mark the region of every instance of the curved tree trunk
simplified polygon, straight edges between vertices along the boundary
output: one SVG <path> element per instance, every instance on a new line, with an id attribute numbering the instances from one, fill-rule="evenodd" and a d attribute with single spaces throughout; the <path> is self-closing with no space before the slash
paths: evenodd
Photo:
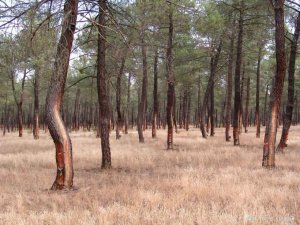
<path id="1" fill-rule="evenodd" d="M 274 83 L 272 90 L 270 105 L 270 118 L 268 122 L 268 126 L 266 129 L 265 142 L 264 140 L 262 166 L 270 168 L 275 167 L 275 145 L 277 129 L 278 116 L 281 100 L 283 89 L 285 73 L 286 62 L 285 51 L 285 39 L 284 16 L 284 0 L 274 0 L 275 22 L 275 32 L 276 54 L 276 73 Z"/>
<path id="2" fill-rule="evenodd" d="M 62 22 L 62 30 L 60 39 L 58 44 L 53 71 L 49 88 L 47 93 L 45 110 L 46 118 L 50 133 L 55 144 L 56 150 L 57 175 L 51 189 L 54 190 L 60 190 L 65 188 L 70 189 L 73 185 L 73 172 L 72 149 L 71 141 L 60 114 L 60 108 L 66 80 L 68 69 L 71 50 L 74 37 L 78 7 L 78 0 L 66 0 L 64 7 L 64 18 Z"/>
<path id="3" fill-rule="evenodd" d="M 289 131 L 290 125 L 291 127 L 293 112 L 295 98 L 294 100 L 294 92 L 295 70 L 296 59 L 297 49 L 297 43 L 299 38 L 300 26 L 300 11 L 298 14 L 296 26 L 291 44 L 290 56 L 289 58 L 288 79 L 288 101 L 284 118 L 281 138 L 277 148 L 276 151 L 281 152 L 283 152 L 283 148 L 287 147 L 287 143 Z"/>
<path id="4" fill-rule="evenodd" d="M 105 64 L 106 35 L 106 19 L 107 9 L 106 0 L 99 0 L 99 4 L 98 39 L 98 44 L 97 67 L 97 84 L 98 94 L 99 108 L 100 116 L 99 114 L 100 126 L 101 145 L 102 153 L 102 163 L 101 168 L 106 169 L 111 168 L 111 156 L 109 140 L 109 136 L 110 128 L 109 130 L 110 116 L 110 109 L 108 92 L 107 87 L 107 78 Z"/>

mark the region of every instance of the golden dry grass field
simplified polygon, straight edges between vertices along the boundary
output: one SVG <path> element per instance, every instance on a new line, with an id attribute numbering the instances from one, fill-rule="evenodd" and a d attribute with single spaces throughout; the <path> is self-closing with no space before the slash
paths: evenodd
<path id="1" fill-rule="evenodd" d="M 263 139 L 256 139 L 253 127 L 249 133 L 240 135 L 242 146 L 236 147 L 224 141 L 224 129 L 217 129 L 215 138 L 201 139 L 199 129 L 192 129 L 188 132 L 182 130 L 174 136 L 176 150 L 166 151 L 166 131 L 159 130 L 157 139 L 151 139 L 151 130 L 145 133 L 146 144 L 139 144 L 136 131 L 131 131 L 128 136 L 123 135 L 120 141 L 115 141 L 115 133 L 111 133 L 111 144 L 113 169 L 108 171 L 100 170 L 101 155 L 100 150 L 100 140 L 95 138 L 95 133 L 84 132 L 72 133 L 75 176 L 74 180 L 75 190 L 68 192 L 53 192 L 49 191 L 55 176 L 55 154 L 53 142 L 47 133 L 35 142 L 28 130 L 23 138 L 18 138 L 16 132 L 0 138 L 0 225 L 28 225 L 88 225 L 105 224 L 125 225 L 129 224 L 144 225 L 156 224 L 185 225 L 220 225 L 289 224 L 300 224 L 300 127 L 292 127 L 287 152 L 276 156 L 276 169 L 272 170 L 262 169 L 261 164 Z"/>

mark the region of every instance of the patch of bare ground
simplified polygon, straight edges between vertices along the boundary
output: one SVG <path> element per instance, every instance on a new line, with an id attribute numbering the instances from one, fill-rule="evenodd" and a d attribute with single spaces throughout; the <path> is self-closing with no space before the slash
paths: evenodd
<path id="1" fill-rule="evenodd" d="M 54 146 L 48 134 L 42 134 L 41 139 L 34 141 L 29 130 L 22 139 L 15 133 L 0 138 L 0 224 L 7 225 L 11 224 L 50 225 L 63 224 L 67 225 L 126 224 L 168 224 L 201 225 L 266 224 L 273 225 L 300 224 L 300 170 L 299 137 L 300 127 L 292 127 L 288 147 L 285 154 L 276 155 L 276 168 L 270 171 L 261 167 L 263 138 L 255 139 L 255 131 L 252 127 L 248 134 L 241 133 L 241 147 L 234 147 L 232 143 L 225 142 L 224 129 L 217 129 L 215 137 L 202 140 L 199 129 L 192 129 L 188 132 L 181 130 L 174 137 L 175 151 L 166 150 L 166 130 L 158 130 L 158 139 L 152 139 L 150 129 L 145 134 L 145 144 L 138 144 L 137 132 L 131 131 L 117 142 L 113 131 L 111 135 L 111 145 L 113 164 L 113 169 L 106 171 L 100 169 L 101 156 L 100 147 L 100 140 L 95 138 L 95 134 L 91 132 L 71 132 L 73 148 L 75 175 L 74 182 L 76 190 L 68 192 L 52 192 L 48 190 L 55 176 L 55 156 Z"/>

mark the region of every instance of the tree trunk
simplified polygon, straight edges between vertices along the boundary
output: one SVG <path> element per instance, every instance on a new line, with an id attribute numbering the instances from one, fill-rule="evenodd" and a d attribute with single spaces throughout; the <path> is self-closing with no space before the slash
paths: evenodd
<path id="1" fill-rule="evenodd" d="M 142 92 L 139 104 L 138 111 L 138 118 L 137 125 L 138 129 L 139 141 L 140 143 L 144 143 L 143 126 L 145 118 L 146 109 L 147 89 L 147 82 L 148 84 L 147 77 L 147 51 L 145 43 L 145 29 L 143 26 L 142 30 L 143 29 L 141 33 L 142 56 L 143 72 L 142 88 Z"/>
<path id="2" fill-rule="evenodd" d="M 226 109 L 226 117 L 225 122 L 226 120 L 225 137 L 226 141 L 229 142 L 231 137 L 229 134 L 231 122 L 231 118 L 232 96 L 232 80 L 233 66 L 234 48 L 234 36 L 232 33 L 230 44 L 230 46 L 228 58 L 229 58 L 228 63 L 227 82 L 227 90 Z"/>
<path id="3" fill-rule="evenodd" d="M 285 39 L 284 16 L 284 0 L 274 0 L 275 22 L 275 32 L 276 54 L 276 73 L 274 83 L 272 90 L 271 98 L 270 119 L 268 122 L 268 130 L 266 132 L 263 150 L 263 157 L 262 166 L 270 168 L 275 167 L 275 145 L 277 129 L 278 114 L 282 95 L 284 82 L 286 62 L 285 51 Z"/>
<path id="4" fill-rule="evenodd" d="M 198 85 L 198 89 L 197 104 L 197 108 L 196 127 L 199 126 L 200 120 L 201 104 L 201 76 L 199 75 Z"/>
<path id="5" fill-rule="evenodd" d="M 11 74 L 11 81 L 13 94 L 15 102 L 17 106 L 17 117 L 18 125 L 19 137 L 22 137 L 23 135 L 23 110 L 22 106 L 23 106 L 24 95 L 25 81 L 27 73 L 26 69 L 25 69 L 23 74 L 21 87 L 21 91 L 19 100 L 17 99 L 17 95 L 15 87 L 15 81 L 16 77 L 15 73 L 12 69 Z"/>
<path id="6" fill-rule="evenodd" d="M 129 118 L 129 111 L 130 99 L 130 95 L 131 79 L 131 74 L 130 72 L 128 76 L 127 91 L 127 101 L 125 115 L 125 134 L 128 134 L 128 130 Z"/>
<path id="7" fill-rule="evenodd" d="M 102 163 L 101 168 L 106 169 L 111 168 L 111 156 L 109 140 L 109 136 L 110 128 L 109 130 L 110 116 L 110 112 L 109 97 L 107 91 L 107 79 L 105 63 L 106 35 L 106 19 L 108 11 L 107 9 L 106 0 L 99 0 L 98 36 L 98 43 L 97 66 L 97 85 L 99 106 L 100 128 L 101 143 L 102 155 Z"/>
<path id="8" fill-rule="evenodd" d="M 156 126 L 157 122 L 158 108 L 158 73 L 158 50 L 157 48 L 155 52 L 154 63 L 154 79 L 153 96 L 153 109 L 152 126 L 152 138 L 156 138 Z"/>
<path id="9" fill-rule="evenodd" d="M 3 126 L 3 136 L 5 136 L 8 123 L 8 111 L 7 113 L 8 109 L 7 110 L 8 106 L 7 108 L 8 100 L 8 95 L 6 92 L 5 102 L 4 111 Z"/>
<path id="10" fill-rule="evenodd" d="M 52 73 L 50 85 L 47 93 L 45 110 L 46 118 L 50 133 L 55 144 L 56 150 L 57 175 L 51 189 L 54 190 L 60 190 L 66 188 L 70 189 L 73 185 L 73 171 L 72 148 L 71 140 L 69 136 L 60 114 L 60 108 L 66 80 L 68 69 L 71 50 L 74 37 L 77 16 L 78 8 L 78 0 L 66 0 L 64 7 L 64 18 L 62 22 L 62 30 L 60 39 L 58 44 L 53 73 Z"/>
<path id="11" fill-rule="evenodd" d="M 243 133 L 242 132 L 242 128 L 244 123 L 243 112 L 243 108 L 244 96 L 244 92 L 245 76 L 245 63 L 243 63 L 243 69 L 241 83 L 241 92 L 240 103 L 241 101 L 240 105 L 239 120 L 239 134 Z"/>
<path id="12" fill-rule="evenodd" d="M 260 106 L 259 108 L 260 102 L 260 90 L 259 92 L 260 86 L 260 68 L 262 53 L 262 46 L 260 43 L 259 47 L 258 58 L 257 64 L 256 81 L 256 102 L 255 115 L 256 133 L 256 137 L 259 138 L 260 138 Z"/>
<path id="13" fill-rule="evenodd" d="M 220 41 L 219 45 L 216 52 L 211 56 L 210 67 L 210 75 L 205 93 L 201 109 L 200 118 L 200 128 L 202 135 L 203 138 L 207 138 L 207 134 L 205 130 L 205 113 L 208 107 L 207 107 L 210 95 L 213 91 L 215 79 L 215 76 L 218 63 L 221 50 L 222 46 L 222 42 Z M 208 116 L 210 113 L 209 111 Z"/>
<path id="14" fill-rule="evenodd" d="M 22 137 L 23 135 L 23 113 L 22 104 L 24 103 L 19 103 L 17 106 L 18 123 L 18 127 L 19 137 Z"/>
<path id="15" fill-rule="evenodd" d="M 173 149 L 173 120 L 172 122 L 173 116 L 174 99 L 175 93 L 175 84 L 173 70 L 173 48 L 172 50 L 173 44 L 173 23 L 172 6 L 168 6 L 170 7 L 169 16 L 169 25 L 168 42 L 166 56 L 166 63 L 167 81 L 168 85 L 167 98 L 167 116 L 166 114 L 168 130 L 167 133 L 167 149 Z"/>
<path id="16" fill-rule="evenodd" d="M 173 108 L 172 106 L 173 110 L 172 108 L 173 112 L 172 114 L 173 118 L 173 124 L 175 131 L 176 134 L 178 131 L 177 126 L 176 111 L 176 93 L 175 88 L 174 86 L 174 90 L 173 95 L 174 93 L 173 99 L 174 103 L 173 101 Z"/>
<path id="17" fill-rule="evenodd" d="M 116 133 L 116 138 L 117 140 L 121 138 L 120 132 L 120 128 L 121 130 L 123 126 L 123 122 L 121 110 L 121 79 L 123 74 L 126 58 L 126 52 L 122 59 L 121 65 L 118 76 L 117 75 L 116 90 L 116 106 L 117 116 Z"/>
<path id="18" fill-rule="evenodd" d="M 78 131 L 79 129 L 79 118 L 80 114 L 79 116 L 80 106 L 80 90 L 78 87 L 76 94 L 75 102 L 74 105 L 73 122 L 73 130 Z"/>
<path id="19" fill-rule="evenodd" d="M 247 84 L 247 90 L 246 101 L 245 116 L 244 121 L 245 119 L 245 133 L 249 132 L 248 131 L 249 119 L 249 106 L 250 90 L 250 78 L 248 75 Z"/>
<path id="20" fill-rule="evenodd" d="M 242 0 L 242 8 L 240 12 L 239 24 L 239 28 L 237 46 L 237 55 L 236 59 L 235 76 L 235 89 L 234 106 L 233 127 L 233 133 L 234 145 L 240 145 L 239 136 L 239 120 L 241 100 L 240 85 L 240 77 L 241 73 L 242 57 L 243 37 L 243 7 L 244 2 Z"/>
<path id="21" fill-rule="evenodd" d="M 268 94 L 269 90 L 269 85 L 267 85 L 266 87 L 265 96 L 264 106 L 264 110 L 263 114 L 264 112 L 263 116 L 264 114 L 263 126 L 266 126 L 266 122 L 267 112 L 266 106 L 267 107 Z"/>
<path id="22" fill-rule="evenodd" d="M 189 90 L 187 93 L 187 110 L 186 119 L 186 123 L 185 128 L 187 132 L 189 129 L 190 118 L 191 106 L 191 94 Z"/>
<path id="23" fill-rule="evenodd" d="M 287 147 L 287 143 L 289 131 L 292 122 L 294 103 L 295 99 L 294 92 L 295 72 L 295 68 L 297 49 L 297 44 L 299 36 L 300 28 L 300 11 L 298 14 L 296 26 L 291 44 L 290 56 L 289 58 L 288 79 L 288 100 L 286 108 L 285 116 L 284 116 L 282 132 L 281 138 L 277 148 L 278 153 L 279 152 L 283 152 L 284 148 Z"/>
<path id="24" fill-rule="evenodd" d="M 39 139 L 39 98 L 40 74 L 40 68 L 38 67 L 37 66 L 35 71 L 34 86 L 34 120 L 33 133 L 34 139 Z"/>

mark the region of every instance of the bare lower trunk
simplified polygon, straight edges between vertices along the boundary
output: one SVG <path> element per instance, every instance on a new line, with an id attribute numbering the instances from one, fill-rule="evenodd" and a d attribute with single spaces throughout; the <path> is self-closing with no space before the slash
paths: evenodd
<path id="1" fill-rule="evenodd" d="M 127 101 L 125 115 L 125 134 L 128 134 L 129 117 L 129 111 L 130 99 L 130 95 L 131 79 L 131 74 L 130 72 L 128 76 L 127 89 Z"/>
<path id="2" fill-rule="evenodd" d="M 295 72 L 296 57 L 297 51 L 297 44 L 299 36 L 300 28 L 300 11 L 298 14 L 296 27 L 294 32 L 293 39 L 291 45 L 290 55 L 289 59 L 288 78 L 288 100 L 286 108 L 285 116 L 284 116 L 282 132 L 281 138 L 277 148 L 276 151 L 281 152 L 283 152 L 284 148 L 287 147 L 287 143 L 289 131 L 292 121 L 295 97 L 294 94 Z"/>
<path id="3" fill-rule="evenodd" d="M 126 59 L 126 52 L 125 55 L 122 59 L 121 65 L 119 73 L 117 77 L 116 88 L 116 108 L 117 114 L 116 131 L 116 138 L 117 140 L 121 138 L 120 131 L 121 130 L 123 126 L 123 122 L 121 110 L 121 80 L 123 73 L 124 68 Z"/>
<path id="4" fill-rule="evenodd" d="M 249 119 L 249 106 L 250 90 L 250 77 L 248 77 L 247 82 L 247 90 L 246 101 L 245 116 L 244 121 L 245 119 L 245 126 L 244 124 L 245 129 L 245 133 L 249 132 L 248 131 Z"/>
<path id="5" fill-rule="evenodd" d="M 102 161 L 101 168 L 106 169 L 111 168 L 111 156 L 109 139 L 109 135 L 110 129 L 109 130 L 110 116 L 110 110 L 109 97 L 107 87 L 108 89 L 106 70 L 105 64 L 106 34 L 106 25 L 107 9 L 106 0 L 99 0 L 99 8 L 98 43 L 97 66 L 97 85 L 99 106 L 100 118 L 100 131 L 101 141 L 102 157 Z"/>
<path id="6" fill-rule="evenodd" d="M 8 127 L 8 106 L 7 108 L 8 100 L 8 96 L 6 93 L 5 102 L 4 111 L 3 126 L 3 136 L 5 136 L 7 127 Z"/>
<path id="7" fill-rule="evenodd" d="M 241 106 L 240 108 L 241 103 L 240 84 L 241 67 L 242 63 L 242 57 L 243 37 L 243 10 L 242 8 L 240 12 L 239 24 L 239 28 L 237 46 L 237 55 L 236 59 L 235 76 L 235 89 L 234 106 L 233 127 L 233 133 L 234 145 L 240 145 L 239 136 L 239 118 L 240 112 Z M 242 2 L 242 7 L 243 9 L 243 0 Z"/>
<path id="8" fill-rule="evenodd" d="M 203 138 L 207 138 L 207 134 L 205 130 L 205 113 L 208 107 L 207 107 L 209 100 L 210 95 L 212 92 L 214 86 L 215 78 L 216 71 L 218 63 L 221 50 L 222 46 L 222 42 L 220 41 L 219 45 L 215 54 L 211 56 L 210 67 L 210 75 L 209 79 L 205 93 L 201 109 L 200 118 L 200 128 L 202 135 Z M 207 114 L 210 115 L 210 112 Z"/>
<path id="9" fill-rule="evenodd" d="M 74 106 L 73 121 L 73 130 L 78 131 L 79 129 L 79 118 L 80 114 L 79 116 L 80 110 L 80 90 L 78 87 L 76 94 L 75 102 Z"/>
<path id="10" fill-rule="evenodd" d="M 243 69 L 241 83 L 241 91 L 240 104 L 239 121 L 239 134 L 243 133 L 242 132 L 242 128 L 244 123 L 243 109 L 244 111 L 243 106 L 244 98 L 245 76 L 245 63 L 243 63 Z"/>
<path id="11" fill-rule="evenodd" d="M 169 26 L 168 43 L 166 57 L 166 61 L 167 81 L 168 85 L 167 98 L 167 116 L 166 114 L 168 128 L 167 137 L 167 149 L 173 149 L 173 111 L 174 103 L 175 89 L 174 85 L 175 85 L 174 81 L 173 66 L 173 54 L 172 50 L 173 36 L 173 25 L 172 6 L 168 6 L 170 7 L 169 18 Z"/>
<path id="12" fill-rule="evenodd" d="M 260 86 L 260 70 L 261 58 L 262 46 L 260 43 L 259 47 L 258 58 L 257 64 L 256 81 L 256 102 L 255 115 L 256 133 L 256 137 L 259 138 L 260 136 L 260 106 L 259 108 L 260 102 L 260 90 L 259 92 Z"/>
<path id="13" fill-rule="evenodd" d="M 39 88 L 40 70 L 37 66 L 35 73 L 34 84 L 34 118 L 33 133 L 34 139 L 39 139 Z"/>
<path id="14" fill-rule="evenodd" d="M 139 141 L 140 143 L 144 143 L 143 127 L 145 118 L 146 108 L 147 88 L 147 52 L 145 44 L 145 28 L 142 28 L 143 30 L 141 34 L 142 55 L 143 67 L 143 75 L 142 88 L 142 92 L 139 104 L 138 111 L 138 118 L 137 125 L 138 129 Z"/>
<path id="15" fill-rule="evenodd" d="M 264 141 L 262 166 L 270 168 L 275 167 L 275 147 L 277 128 L 278 116 L 281 100 L 283 89 L 285 73 L 286 62 L 285 51 L 285 39 L 284 16 L 284 0 L 274 0 L 275 22 L 275 32 L 276 54 L 276 73 L 274 83 L 272 90 L 271 100 L 270 115 L 270 119 L 268 122 L 268 132 L 266 132 L 265 141 Z"/>
<path id="16" fill-rule="evenodd" d="M 191 108 L 191 95 L 189 90 L 187 93 L 187 110 L 186 121 L 185 128 L 187 132 L 189 129 L 190 118 Z"/>
<path id="17" fill-rule="evenodd" d="M 267 108 L 266 110 L 267 106 L 268 96 L 269 89 L 269 85 L 267 85 L 266 88 L 265 94 L 264 105 L 263 120 L 263 126 L 266 126 Z"/>
<path id="18" fill-rule="evenodd" d="M 154 63 L 154 79 L 153 96 L 153 109 L 152 126 L 152 138 L 156 138 L 156 126 L 157 122 L 158 108 L 158 88 L 158 50 L 157 48 L 155 52 Z"/>
<path id="19" fill-rule="evenodd" d="M 66 0 L 64 7 L 64 16 L 61 36 L 58 44 L 52 76 L 46 99 L 46 105 L 45 110 L 48 127 L 56 148 L 56 155 L 57 173 L 56 178 L 52 186 L 51 190 L 60 190 L 66 188 L 70 189 L 73 185 L 73 171 L 72 148 L 71 141 L 60 114 L 60 108 L 66 80 L 68 69 L 70 56 L 74 35 L 76 23 L 78 2 L 77 0 Z"/>
<path id="20" fill-rule="evenodd" d="M 19 103 L 17 108 L 18 116 L 18 127 L 19 137 L 22 137 L 23 135 L 23 114 L 22 103 Z"/>
<path id="21" fill-rule="evenodd" d="M 230 48 L 228 65 L 227 78 L 227 90 L 226 109 L 226 117 L 225 122 L 226 120 L 225 137 L 226 141 L 230 141 L 231 136 L 229 134 L 231 122 L 231 118 L 232 96 L 232 79 L 233 65 L 234 47 L 234 40 L 233 36 L 235 35 L 232 35 L 230 43 Z"/>

